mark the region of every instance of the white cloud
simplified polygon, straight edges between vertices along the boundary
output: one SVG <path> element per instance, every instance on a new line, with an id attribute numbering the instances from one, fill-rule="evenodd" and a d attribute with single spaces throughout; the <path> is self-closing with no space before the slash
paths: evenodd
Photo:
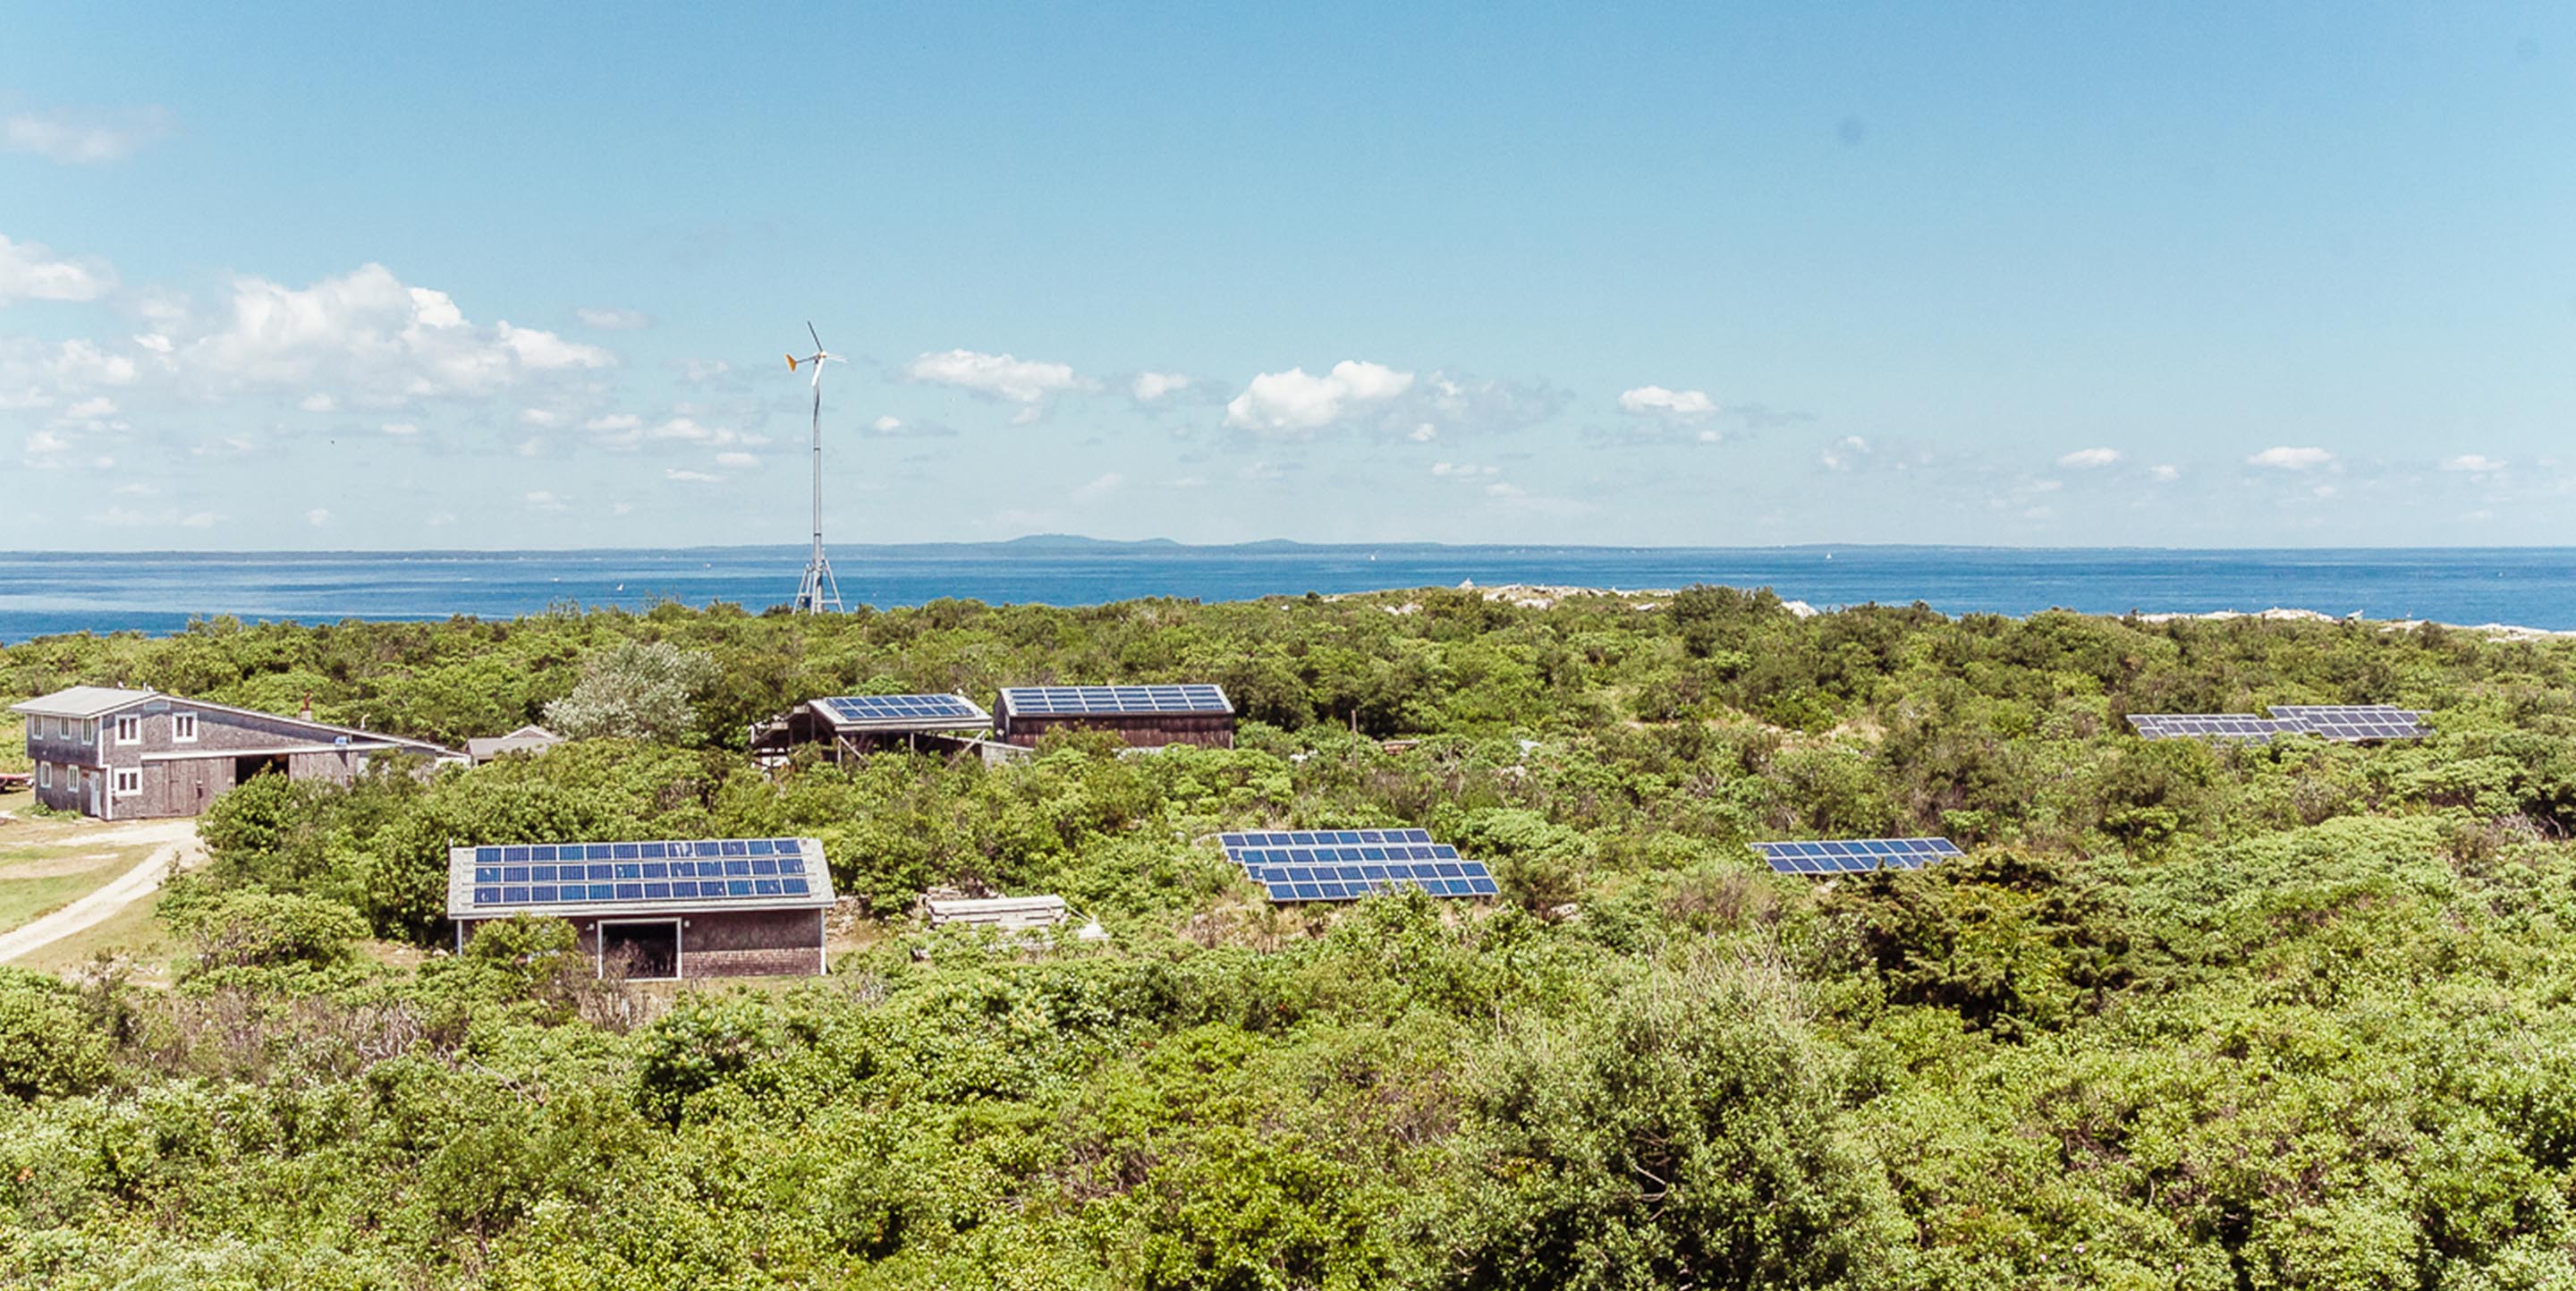
<path id="1" fill-rule="evenodd" d="M 2445 460 L 2441 465 L 2444 471 L 2478 474 L 2494 473 L 2504 469 L 2510 464 L 2505 461 L 2491 458 L 2478 454 L 2463 454 Z"/>
<path id="2" fill-rule="evenodd" d="M 47 247 L 33 242 L 15 242 L 0 234 L 0 306 L 15 300 L 78 302 L 100 299 L 114 289 L 117 281 L 115 273 L 103 260 L 58 258 Z"/>
<path id="3" fill-rule="evenodd" d="M 2247 458 L 2247 464 L 2260 467 L 2288 470 L 2305 470 L 2329 464 L 2334 460 L 2333 454 L 2321 448 L 2307 447 L 2276 446 L 2261 451 Z"/>
<path id="4" fill-rule="evenodd" d="M 425 517 L 423 522 L 426 527 L 437 528 L 451 526 L 457 522 L 457 516 L 452 512 L 441 511 L 429 514 Z"/>
<path id="5" fill-rule="evenodd" d="M 568 503 L 553 492 L 544 490 L 526 492 L 523 498 L 525 504 L 532 509 L 559 512 L 567 509 Z"/>
<path id="6" fill-rule="evenodd" d="M 151 512 L 140 512 L 121 507 L 109 507 L 101 517 L 107 524 L 120 527 L 149 528 L 177 527 L 203 529 L 211 527 L 223 520 L 219 514 L 207 511 L 182 513 L 174 508 Z"/>
<path id="7" fill-rule="evenodd" d="M 709 473 L 674 468 L 665 470 L 666 478 L 674 481 L 704 483 L 720 482 L 723 477 Z"/>
<path id="8" fill-rule="evenodd" d="M 0 122 L 0 148 L 39 155 L 63 164 L 98 164 L 117 161 L 170 133 L 169 113 L 157 106 L 104 113 L 62 110 L 17 113 Z"/>
<path id="9" fill-rule="evenodd" d="M 873 421 L 873 429 L 880 433 L 891 433 L 901 429 L 904 424 L 900 419 L 890 415 L 882 415 Z"/>
<path id="10" fill-rule="evenodd" d="M 648 426 L 639 419 L 625 414 L 591 419 L 584 427 L 594 432 L 602 445 L 617 448 L 634 448 L 647 443 L 682 444 L 715 448 L 731 448 L 738 445 L 755 446 L 767 442 L 765 438 L 743 435 L 729 428 L 708 426 L 687 415 L 678 415 Z"/>
<path id="11" fill-rule="evenodd" d="M 2149 474 L 2152 480 L 2161 483 L 2169 483 L 2178 479 L 2180 474 L 2179 469 L 2171 465 L 2157 465 L 2150 468 Z"/>
<path id="12" fill-rule="evenodd" d="M 989 354 L 963 349 L 946 351 L 923 353 L 904 367 L 905 378 L 916 382 L 954 386 L 988 397 L 1025 405 L 1019 420 L 1032 420 L 1052 396 L 1090 387 L 1068 364 L 1019 359 L 1009 354 Z"/>
<path id="13" fill-rule="evenodd" d="M 332 514 L 329 509 L 316 507 L 307 511 L 306 516 L 309 525 L 317 528 L 326 526 L 331 522 Z"/>
<path id="14" fill-rule="evenodd" d="M 253 276 L 235 279 L 228 316 L 218 328 L 180 351 L 181 364 L 216 389 L 276 385 L 331 386 L 357 403 L 386 406 L 426 397 L 483 394 L 544 374 L 600 368 L 616 363 L 609 351 L 502 321 L 487 329 L 470 323 L 447 293 L 406 285 L 384 266 L 372 264 L 299 290 Z M 532 408 L 521 416 L 535 424 L 550 424 L 551 414 Z"/>
<path id="15" fill-rule="evenodd" d="M 1425 443 L 1435 441 L 1438 437 L 1438 429 L 1434 424 L 1426 422 L 1417 425 L 1408 435 L 1409 440 L 1418 443 Z"/>
<path id="16" fill-rule="evenodd" d="M 65 418 L 81 420 L 95 420 L 112 416 L 117 412 L 117 406 L 113 399 L 103 396 L 99 396 L 74 404 L 64 411 Z"/>
<path id="17" fill-rule="evenodd" d="M 1443 461 L 1434 464 L 1431 468 L 1431 472 L 1434 476 L 1445 477 L 1458 477 L 1491 476 L 1499 474 L 1499 468 L 1491 465 L 1480 466 L 1471 464 L 1462 464 Z"/>
<path id="18" fill-rule="evenodd" d="M 719 466 L 735 469 L 749 469 L 759 466 L 759 459 L 750 453 L 735 451 L 717 453 L 715 460 Z"/>
<path id="19" fill-rule="evenodd" d="M 1147 371 L 1136 374 L 1131 384 L 1131 395 L 1139 402 L 1154 403 L 1172 394 L 1186 389 L 1193 384 L 1193 378 L 1181 374 Z"/>
<path id="20" fill-rule="evenodd" d="M 143 497 L 156 496 L 159 492 L 158 486 L 143 482 L 129 482 L 115 487 L 112 492 L 120 496 Z"/>
<path id="21" fill-rule="evenodd" d="M 654 319 L 641 311 L 609 308 L 581 308 L 576 310 L 576 317 L 586 326 L 603 330 L 640 330 L 651 327 Z"/>
<path id="22" fill-rule="evenodd" d="M 299 402 L 298 407 L 304 411 L 312 413 L 325 414 L 337 411 L 338 401 L 334 396 L 326 392 L 316 392 L 307 396 Z"/>
<path id="23" fill-rule="evenodd" d="M 108 353 L 86 339 L 73 339 L 62 343 L 57 358 L 48 365 L 59 384 L 72 387 L 100 385 L 130 385 L 137 379 L 140 370 L 134 359 L 128 355 Z"/>
<path id="24" fill-rule="evenodd" d="M 542 428 L 551 428 L 560 424 L 564 418 L 559 414 L 550 410 L 533 407 L 522 409 L 518 419 L 524 424 Z"/>
<path id="25" fill-rule="evenodd" d="M 2057 465 L 2062 468 L 2084 470 L 2095 469 L 2110 466 L 2122 460 L 2125 455 L 2119 450 L 2106 447 L 2097 447 L 2072 451 L 2057 458 Z"/>
<path id="26" fill-rule="evenodd" d="M 1069 495 L 1072 501 L 1079 503 L 1089 503 L 1098 501 L 1119 489 L 1124 483 L 1123 474 L 1116 472 L 1108 472 L 1072 490 Z"/>
<path id="27" fill-rule="evenodd" d="M 418 425 L 408 422 L 385 422 L 380 427 L 381 432 L 389 436 L 400 437 L 409 437 L 418 433 Z"/>
<path id="28" fill-rule="evenodd" d="M 1303 435 L 1335 423 L 1361 408 L 1391 400 L 1411 388 L 1415 375 L 1371 362 L 1343 360 L 1322 376 L 1310 375 L 1301 368 L 1255 376 L 1244 391 L 1227 405 L 1226 425 L 1258 431 Z"/>
<path id="29" fill-rule="evenodd" d="M 1844 471 L 1852 469 L 1873 451 L 1867 439 L 1857 436 L 1847 436 L 1830 445 L 1820 456 L 1820 462 L 1827 470 Z"/>
<path id="30" fill-rule="evenodd" d="M 1718 407 L 1706 392 L 1699 390 L 1671 390 L 1655 384 L 1626 390 L 1618 396 L 1618 407 L 1631 416 L 1652 416 L 1684 421 L 1698 420 L 1717 414 Z"/>

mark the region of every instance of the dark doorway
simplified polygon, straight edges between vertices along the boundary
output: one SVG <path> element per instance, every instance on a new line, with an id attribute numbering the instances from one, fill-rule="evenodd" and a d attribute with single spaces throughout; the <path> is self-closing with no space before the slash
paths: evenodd
<path id="1" fill-rule="evenodd" d="M 289 761 L 286 754 L 269 754 L 238 757 L 234 759 L 234 784 L 246 783 L 257 775 L 271 773 L 286 776 L 289 772 Z"/>
<path id="2" fill-rule="evenodd" d="M 620 923 L 603 922 L 600 926 L 602 974 L 633 980 L 667 979 L 679 976 L 679 924 L 675 921 Z"/>

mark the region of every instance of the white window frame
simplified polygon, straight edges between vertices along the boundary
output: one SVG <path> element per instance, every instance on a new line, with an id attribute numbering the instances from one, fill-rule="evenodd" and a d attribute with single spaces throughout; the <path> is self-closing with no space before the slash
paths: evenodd
<path id="1" fill-rule="evenodd" d="M 172 743 L 195 743 L 198 737 L 198 715 L 192 712 L 177 712 L 172 714 Z"/>
<path id="2" fill-rule="evenodd" d="M 143 790 L 141 772 L 140 768 L 114 768 L 111 772 L 111 796 L 116 797 L 139 796 Z M 132 777 L 130 788 L 128 778 Z"/>
<path id="3" fill-rule="evenodd" d="M 53 788 L 52 763 L 40 760 L 37 764 L 37 778 L 38 787 L 42 789 L 49 789 Z"/>
<path id="4" fill-rule="evenodd" d="M 114 718 L 114 735 L 115 743 L 120 746 L 136 745 L 142 743 L 142 718 L 138 715 L 120 715 Z"/>
<path id="5" fill-rule="evenodd" d="M 95 717 L 83 721 L 81 729 L 80 742 L 89 746 L 96 746 L 99 734 L 98 721 Z"/>

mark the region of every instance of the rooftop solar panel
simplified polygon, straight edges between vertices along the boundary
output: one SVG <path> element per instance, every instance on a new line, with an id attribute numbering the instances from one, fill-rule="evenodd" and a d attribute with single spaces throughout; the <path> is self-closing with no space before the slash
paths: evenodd
<path id="1" fill-rule="evenodd" d="M 1017 716 L 1106 715 L 1182 713 L 1231 714 L 1233 710 L 1221 687 L 1211 684 L 1182 684 L 1174 685 L 1013 687 L 1001 690 L 1001 705 Z"/>
<path id="2" fill-rule="evenodd" d="M 521 913 L 558 916 L 732 907 L 752 909 L 829 906 L 834 898 L 820 842 L 809 837 L 469 846 L 451 849 L 448 913 L 451 918 L 499 918 Z"/>
<path id="3" fill-rule="evenodd" d="M 1428 832 L 1409 828 L 1311 831 L 1255 831 L 1220 835 L 1220 846 L 1275 903 L 1356 900 L 1377 893 L 1412 886 L 1439 897 L 1493 897 L 1499 888 L 1485 864 L 1460 857 L 1454 848 L 1433 842 Z"/>
<path id="4" fill-rule="evenodd" d="M 991 722 L 985 710 L 961 696 L 952 694 L 923 694 L 919 695 L 877 695 L 834 697 L 814 701 L 840 725 L 902 726 L 981 726 Z"/>
<path id="5" fill-rule="evenodd" d="M 1956 845 L 1943 838 L 1895 838 L 1887 839 L 1758 842 L 1753 845 L 1777 873 L 1822 876 L 1887 869 L 1917 869 L 1938 861 L 1965 855 Z"/>

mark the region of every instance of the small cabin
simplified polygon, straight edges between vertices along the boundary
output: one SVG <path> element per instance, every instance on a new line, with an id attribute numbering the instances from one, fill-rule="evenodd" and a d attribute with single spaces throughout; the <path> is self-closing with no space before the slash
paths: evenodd
<path id="1" fill-rule="evenodd" d="M 798 746 L 822 745 L 827 759 L 838 764 L 890 749 L 955 753 L 971 751 L 993 724 L 993 717 L 972 701 L 958 694 L 906 694 L 827 697 L 811 700 L 750 728 L 749 745 L 754 758 L 769 764 L 785 760 Z"/>
<path id="2" fill-rule="evenodd" d="M 1034 746 L 1045 732 L 1060 727 L 1110 731 L 1132 746 L 1149 748 L 1177 744 L 1230 749 L 1234 741 L 1236 714 L 1221 687 L 1213 684 L 1190 684 L 1119 686 L 1101 685 L 1004 688 L 994 709 L 994 729 L 1001 742 L 1022 747 Z"/>
<path id="3" fill-rule="evenodd" d="M 291 779 L 349 783 L 378 757 L 405 756 L 433 763 L 465 763 L 467 755 L 429 742 L 314 721 L 310 714 L 289 717 L 144 690 L 83 685 L 11 706 L 25 718 L 26 755 L 35 765 L 35 796 L 42 805 L 113 821 L 199 815 L 214 797 L 260 774 L 282 774 Z"/>
<path id="4" fill-rule="evenodd" d="M 566 741 L 564 737 L 540 726 L 531 724 L 522 726 L 502 736 L 468 738 L 467 751 L 474 765 L 483 765 L 503 756 L 514 753 L 536 754 Z"/>
<path id="5" fill-rule="evenodd" d="M 810 837 L 460 846 L 451 849 L 447 907 L 459 952 L 484 924 L 525 915 L 570 921 L 599 974 L 631 980 L 682 980 L 744 976 L 815 975 L 825 973 L 826 918 L 835 898 L 820 842 Z"/>

